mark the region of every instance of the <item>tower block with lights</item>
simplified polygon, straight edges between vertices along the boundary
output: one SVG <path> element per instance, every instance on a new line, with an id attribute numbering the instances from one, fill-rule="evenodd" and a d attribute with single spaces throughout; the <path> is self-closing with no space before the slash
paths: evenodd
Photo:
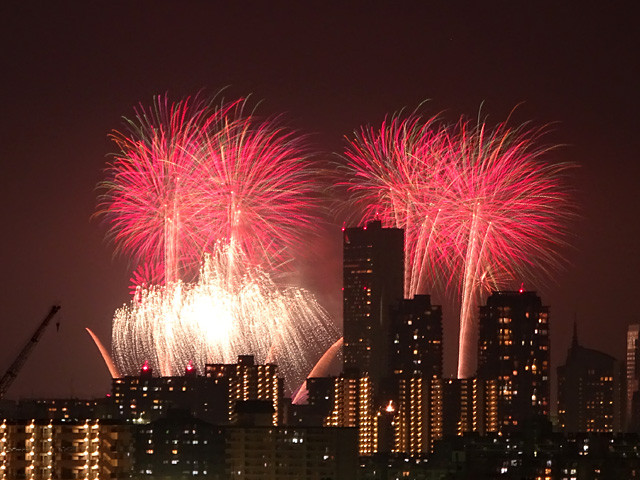
<path id="1" fill-rule="evenodd" d="M 480 307 L 479 324 L 478 377 L 481 381 L 496 381 L 497 393 L 494 405 L 486 404 L 485 408 L 490 410 L 495 407 L 498 431 L 507 431 L 522 428 L 525 423 L 533 419 L 548 417 L 550 402 L 550 374 L 549 307 L 543 306 L 540 297 L 534 292 L 521 289 L 517 291 L 495 291 L 488 299 L 486 305 Z"/>
<path id="2" fill-rule="evenodd" d="M 434 442 L 442 437 L 442 394 L 443 390 L 442 373 L 443 354 L 442 345 L 443 335 L 441 306 L 432 305 L 429 295 L 417 295 L 410 299 L 404 299 L 396 303 L 391 310 L 391 316 L 389 336 L 389 365 L 386 384 L 385 413 L 392 413 L 393 443 L 381 441 L 381 445 L 392 452 L 414 456 L 422 456 L 433 451 Z"/>
<path id="3" fill-rule="evenodd" d="M 391 305 L 403 298 L 404 278 L 404 230 L 396 228 L 383 228 L 379 220 L 368 222 L 364 227 L 345 228 L 343 232 L 343 277 L 344 373 L 367 375 L 376 387 L 384 375 L 388 362 L 389 313 Z"/>

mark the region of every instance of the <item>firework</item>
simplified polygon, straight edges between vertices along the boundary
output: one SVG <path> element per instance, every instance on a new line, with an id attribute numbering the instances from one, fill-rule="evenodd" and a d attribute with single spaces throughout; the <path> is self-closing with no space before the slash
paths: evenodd
<path id="1" fill-rule="evenodd" d="M 274 267 L 287 261 L 287 250 L 297 246 L 300 230 L 311 225 L 312 188 L 311 171 L 302 141 L 291 132 L 281 127 L 276 119 L 258 120 L 251 114 L 245 114 L 245 101 L 240 100 L 216 106 L 197 98 L 170 104 L 165 97 L 158 97 L 151 108 L 139 107 L 135 119 L 128 121 L 126 133 L 115 132 L 112 137 L 121 150 L 107 168 L 107 179 L 98 186 L 103 191 L 98 212 L 108 219 L 110 236 L 119 251 L 131 257 L 137 265 L 133 278 L 137 284 L 164 280 L 171 281 L 196 275 L 204 254 L 219 240 L 238 244 L 249 262 Z"/>
<path id="2" fill-rule="evenodd" d="M 424 121 L 419 116 L 411 115 L 406 119 L 396 116 L 383 123 L 379 131 L 364 127 L 345 153 L 350 160 L 347 177 L 353 179 L 347 183 L 357 211 L 363 211 L 362 219 L 381 218 L 385 225 L 405 229 L 405 295 L 409 298 L 416 294 L 426 293 L 426 283 L 436 283 L 434 276 L 441 270 L 439 263 L 443 256 L 441 250 L 440 231 L 443 227 L 437 190 L 443 183 L 442 174 L 445 169 L 444 149 L 448 139 L 446 130 L 438 126 L 438 117 L 432 117 Z"/>
<path id="3" fill-rule="evenodd" d="M 378 131 L 364 128 L 351 144 L 348 151 L 351 190 L 354 194 L 356 203 L 369 205 L 364 210 L 364 221 L 375 213 L 386 225 L 404 228 L 406 232 L 405 296 L 410 297 L 426 289 L 457 285 L 460 305 L 460 333 L 458 377 L 471 377 L 474 368 L 475 310 L 485 290 L 503 288 L 520 278 L 531 279 L 554 271 L 561 263 L 559 251 L 564 242 L 567 221 L 572 215 L 572 203 L 563 186 L 564 176 L 570 165 L 546 163 L 543 158 L 550 148 L 537 146 L 544 131 L 522 127 L 510 129 L 505 123 L 491 129 L 481 122 L 475 125 L 462 119 L 457 125 L 442 126 L 435 117 L 424 121 L 414 114 L 405 119 L 395 117 Z"/>
<path id="4" fill-rule="evenodd" d="M 259 362 L 276 362 L 284 375 L 286 384 L 292 388 L 300 386 L 313 364 L 335 340 L 337 333 L 325 311 L 308 291 L 294 287 L 278 287 L 266 272 L 246 261 L 239 248 L 219 243 L 213 254 L 207 256 L 196 283 L 173 282 L 147 288 L 139 287 L 131 302 L 117 311 L 113 323 L 114 356 L 120 371 L 136 371 L 145 361 L 162 375 L 176 375 L 190 362 L 202 369 L 206 363 L 234 363 L 239 353 L 251 352 Z"/>
<path id="5" fill-rule="evenodd" d="M 162 278 L 166 272 L 173 281 L 179 269 L 179 262 L 189 264 L 201 262 L 201 251 L 198 246 L 182 241 L 180 237 L 192 236 L 199 226 L 193 223 L 191 192 L 183 183 L 192 170 L 197 151 L 201 148 L 201 133 L 216 111 L 203 101 L 190 99 L 174 104 L 169 104 L 166 98 L 158 97 L 151 108 L 138 107 L 136 120 L 128 120 L 128 134 L 116 132 L 111 136 L 121 150 L 107 169 L 107 179 L 99 186 L 105 193 L 101 196 L 100 213 L 107 215 L 109 220 L 109 234 L 120 251 L 127 254 L 144 266 L 138 273 L 162 272 Z M 149 280 L 158 280 L 155 275 Z"/>
<path id="6" fill-rule="evenodd" d="M 117 133 L 112 136 L 121 150 L 107 168 L 107 180 L 101 184 L 100 212 L 109 220 L 109 234 L 119 250 L 132 258 L 137 266 L 132 277 L 135 293 L 132 302 L 116 312 L 112 328 L 114 357 L 122 373 L 134 373 L 145 359 L 163 376 L 181 371 L 189 360 L 198 365 L 235 361 L 237 354 L 254 354 L 259 361 L 279 361 L 291 388 L 318 358 L 316 348 L 328 347 L 337 334 L 325 312 L 309 292 L 290 286 L 279 287 L 273 277 L 288 260 L 294 247 L 301 247 L 300 237 L 313 226 L 311 213 L 313 204 L 312 172 L 302 139 L 280 125 L 278 119 L 259 120 L 246 110 L 245 100 L 218 105 L 195 98 L 172 104 L 161 96 L 150 109 L 140 107 L 126 134 Z"/>

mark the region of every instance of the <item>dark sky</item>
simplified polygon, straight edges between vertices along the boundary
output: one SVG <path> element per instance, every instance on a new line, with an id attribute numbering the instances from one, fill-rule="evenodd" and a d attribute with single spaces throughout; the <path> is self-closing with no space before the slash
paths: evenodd
<path id="1" fill-rule="evenodd" d="M 476 115 L 481 104 L 490 121 L 501 122 L 518 103 L 513 124 L 532 119 L 538 126 L 556 121 L 549 140 L 566 145 L 555 156 L 580 164 L 573 181 L 582 218 L 572 226 L 574 247 L 564 252 L 571 265 L 550 282 L 525 286 L 538 291 L 552 310 L 552 355 L 554 367 L 565 358 L 573 319 L 577 314 L 582 344 L 622 358 L 626 325 L 640 320 L 635 296 L 640 292 L 638 250 L 640 231 L 639 161 L 638 27 L 630 12 L 584 1 L 543 7 L 534 2 L 310 2 L 133 1 L 119 2 L 4 2 L 0 8 L 0 108 L 1 214 L 0 372 L 4 370 L 54 302 L 62 303 L 60 332 L 48 329 L 8 396 L 89 396 L 106 394 L 110 387 L 109 375 L 83 327 L 91 327 L 108 345 L 112 312 L 128 299 L 128 266 L 104 240 L 105 227 L 91 217 L 96 205 L 95 185 L 101 178 L 107 155 L 116 149 L 106 136 L 138 102 L 149 103 L 153 95 L 166 92 L 176 99 L 202 90 L 213 93 L 228 85 L 226 97 L 254 94 L 264 115 L 284 113 L 292 126 L 310 134 L 318 151 L 342 151 L 343 137 L 364 123 L 379 124 L 386 114 L 431 98 L 427 110 L 454 121 L 460 114 Z M 323 268 L 307 268 L 305 282 L 335 316 L 340 312 L 340 229 L 334 229 L 324 245 L 317 246 Z M 446 373 L 455 372 L 457 321 L 452 313 L 445 318 Z"/>

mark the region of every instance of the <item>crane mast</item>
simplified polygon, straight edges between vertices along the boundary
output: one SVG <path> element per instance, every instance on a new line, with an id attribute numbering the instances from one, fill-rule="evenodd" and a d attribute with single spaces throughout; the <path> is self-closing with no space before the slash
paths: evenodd
<path id="1" fill-rule="evenodd" d="M 0 380 L 0 399 L 2 399 L 6 392 L 13 382 L 39 340 L 52 319 L 61 307 L 55 304 L 36 330 L 17 356 Z"/>

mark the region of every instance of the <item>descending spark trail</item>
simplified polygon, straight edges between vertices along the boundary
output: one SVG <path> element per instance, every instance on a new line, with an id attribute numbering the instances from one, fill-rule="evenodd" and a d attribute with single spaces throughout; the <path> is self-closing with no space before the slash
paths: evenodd
<path id="1" fill-rule="evenodd" d="M 193 267 L 201 262 L 202 245 L 197 234 L 201 227 L 194 214 L 194 204 L 189 187 L 183 184 L 193 169 L 194 160 L 202 142 L 202 131 L 219 116 L 224 115 L 226 109 L 214 110 L 209 103 L 196 99 L 170 104 L 166 98 L 158 97 L 151 108 L 139 107 L 136 120 L 128 120 L 128 133 L 115 132 L 111 137 L 121 150 L 107 169 L 107 179 L 99 185 L 104 192 L 100 199 L 100 213 L 106 215 L 110 223 L 109 236 L 120 251 L 135 259 L 139 265 L 139 276 L 143 270 L 146 274 L 152 270 L 161 277 L 145 278 L 149 281 L 163 280 L 176 281 L 182 266 Z"/>
<path id="2" fill-rule="evenodd" d="M 490 289 L 504 288 L 518 278 L 531 279 L 554 272 L 562 263 L 559 253 L 567 234 L 566 226 L 575 209 L 564 185 L 567 172 L 571 165 L 548 163 L 542 159 L 551 149 L 537 146 L 544 131 L 526 127 L 509 128 L 505 122 L 490 130 L 482 121 L 475 124 L 462 120 L 456 125 L 440 125 L 435 117 L 424 120 L 414 114 L 404 119 L 397 116 L 383 123 L 379 131 L 368 128 L 360 130 L 347 149 L 349 179 L 347 183 L 354 197 L 354 204 L 362 207 L 364 221 L 376 214 L 386 225 L 405 228 L 405 296 L 410 297 L 427 289 L 458 285 L 460 308 L 460 333 L 458 378 L 466 378 L 474 374 L 476 328 L 475 313 L 484 292 Z"/>
<path id="3" fill-rule="evenodd" d="M 343 346 L 343 337 L 340 337 L 334 344 L 329 347 L 316 364 L 306 378 L 322 377 L 326 377 L 332 362 L 339 358 L 339 355 Z M 292 396 L 292 404 L 296 405 L 306 403 L 308 399 L 308 394 L 307 383 L 306 380 Z"/>
<path id="4" fill-rule="evenodd" d="M 296 388 L 319 357 L 339 335 L 325 313 L 308 291 L 291 286 L 279 286 L 275 280 L 282 266 L 290 262 L 292 250 L 302 248 L 301 236 L 313 228 L 314 173 L 301 139 L 274 119 L 260 120 L 245 111 L 245 100 L 218 105 L 195 98 L 172 104 L 164 97 L 158 97 L 151 108 L 140 107 L 126 134 L 116 133 L 113 137 L 121 151 L 108 166 L 99 208 L 110 223 L 109 234 L 120 251 L 130 256 L 138 266 L 133 275 L 135 293 L 132 302 L 116 312 L 112 329 L 114 358 L 121 372 L 134 374 L 145 360 L 163 376 L 181 371 L 190 360 L 201 368 L 207 363 L 234 362 L 238 354 L 254 354 L 259 361 L 276 361 L 284 371 L 288 388 Z"/>

